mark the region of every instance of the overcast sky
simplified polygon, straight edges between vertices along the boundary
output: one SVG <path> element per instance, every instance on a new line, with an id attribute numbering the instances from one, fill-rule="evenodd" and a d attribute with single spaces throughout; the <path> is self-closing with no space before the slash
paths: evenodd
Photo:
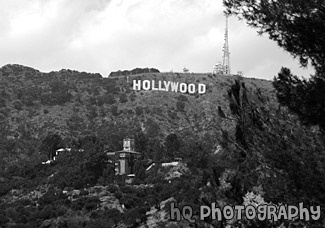
<path id="1" fill-rule="evenodd" d="M 225 20 L 223 13 L 222 0 L 53 0 L 0 0 L 0 66 L 10 63 L 29 66 L 45 72 L 67 69 L 97 73 L 107 76 L 111 71 L 122 70 L 128 70 L 138 67 L 151 67 L 156 68 L 163 72 L 169 71 L 182 72 L 183 67 L 187 67 L 191 72 L 199 73 L 212 72 L 213 65 L 222 60 L 222 47 L 224 42 Z M 268 79 L 272 79 L 279 71 L 282 66 L 288 66 L 295 74 L 307 76 L 313 72 L 312 69 L 301 69 L 298 62 L 265 36 L 258 36 L 255 29 L 247 27 L 245 23 L 231 17 L 229 21 L 229 31 L 230 59 L 232 72 L 243 71 L 244 76 Z"/>

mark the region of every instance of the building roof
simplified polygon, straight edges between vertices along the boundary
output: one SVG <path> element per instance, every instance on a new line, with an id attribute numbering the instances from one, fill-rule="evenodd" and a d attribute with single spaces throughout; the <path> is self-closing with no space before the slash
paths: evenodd
<path id="1" fill-rule="evenodd" d="M 121 151 L 110 152 L 106 152 L 106 155 L 109 156 L 114 156 L 121 153 L 125 153 L 137 155 L 141 155 L 143 153 L 133 151 L 125 150 L 119 150 Z"/>
<path id="2" fill-rule="evenodd" d="M 171 166 L 176 166 L 180 163 L 175 161 L 174 162 L 164 163 L 162 163 L 162 167 Z"/>
<path id="3" fill-rule="evenodd" d="M 125 153 L 136 154 L 140 154 L 142 153 L 130 150 L 118 150 L 120 151 L 115 151 L 115 153 Z"/>
<path id="4" fill-rule="evenodd" d="M 142 153 L 133 151 L 125 150 L 119 150 L 121 151 L 111 152 L 107 152 L 110 153 L 126 153 L 135 154 L 139 154 L 139 155 Z"/>
<path id="5" fill-rule="evenodd" d="M 111 156 L 115 155 L 115 152 L 106 152 L 106 153 L 109 157 L 111 154 Z"/>

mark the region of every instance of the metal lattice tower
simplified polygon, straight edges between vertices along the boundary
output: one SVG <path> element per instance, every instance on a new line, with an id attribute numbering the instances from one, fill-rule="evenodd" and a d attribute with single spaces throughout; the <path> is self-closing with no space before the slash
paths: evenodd
<path id="1" fill-rule="evenodd" d="M 230 75 L 231 71 L 230 66 L 230 54 L 229 50 L 228 35 L 228 15 L 226 15 L 226 23 L 225 38 L 225 42 L 223 48 L 223 62 L 224 74 L 229 75 Z"/>

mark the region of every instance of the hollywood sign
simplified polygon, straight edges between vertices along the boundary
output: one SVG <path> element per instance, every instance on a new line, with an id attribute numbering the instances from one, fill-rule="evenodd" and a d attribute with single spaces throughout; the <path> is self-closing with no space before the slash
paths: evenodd
<path id="1" fill-rule="evenodd" d="M 154 80 L 133 80 L 133 90 L 144 90 L 163 91 L 167 91 L 184 93 L 188 93 L 192 94 L 197 93 L 202 94 L 206 93 L 206 85 L 200 83 L 196 85 L 197 84 L 189 83 L 191 84 L 175 82 L 167 81 L 161 81 L 159 80 L 157 84 Z"/>

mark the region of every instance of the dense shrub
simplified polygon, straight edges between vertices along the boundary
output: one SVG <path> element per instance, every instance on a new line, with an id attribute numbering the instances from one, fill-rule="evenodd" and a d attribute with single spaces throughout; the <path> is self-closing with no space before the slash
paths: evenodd
<path id="1" fill-rule="evenodd" d="M 55 202 L 63 204 L 67 198 L 67 196 L 66 195 L 62 193 L 62 190 L 51 187 L 41 198 L 40 197 L 39 204 L 42 206 L 48 205 L 52 203 L 53 202 Z"/>
<path id="2" fill-rule="evenodd" d="M 148 208 L 139 206 L 141 207 L 134 208 L 126 212 L 123 217 L 123 222 L 127 225 L 138 225 L 141 223 L 146 221 L 146 212 Z"/>
<path id="3" fill-rule="evenodd" d="M 143 114 L 143 108 L 140 106 L 136 106 L 135 109 L 136 114 L 139 116 Z"/>
<path id="4" fill-rule="evenodd" d="M 122 103 L 126 103 L 128 101 L 127 96 L 125 93 L 121 93 L 119 99 L 120 102 Z"/>
<path id="5" fill-rule="evenodd" d="M 6 100 L 4 98 L 0 98 L 0 108 L 6 107 Z"/>
<path id="6" fill-rule="evenodd" d="M 84 205 L 84 208 L 88 211 L 90 211 L 96 209 L 100 203 L 101 202 L 98 197 L 94 196 L 90 197 L 87 197 L 86 201 Z"/>
<path id="7" fill-rule="evenodd" d="M 177 101 L 176 104 L 176 110 L 179 112 L 184 112 L 185 111 L 185 107 L 186 105 L 184 101 Z"/>
<path id="8" fill-rule="evenodd" d="M 126 76 L 138 74 L 149 73 L 159 73 L 159 70 L 158 70 L 154 68 L 136 68 L 130 71 L 128 70 L 121 71 L 121 70 L 115 72 L 111 72 L 109 76 L 109 77 Z"/>
<path id="9" fill-rule="evenodd" d="M 112 105 L 114 106 L 111 106 L 111 112 L 113 116 L 118 116 L 119 115 L 118 108 L 116 105 Z"/>

